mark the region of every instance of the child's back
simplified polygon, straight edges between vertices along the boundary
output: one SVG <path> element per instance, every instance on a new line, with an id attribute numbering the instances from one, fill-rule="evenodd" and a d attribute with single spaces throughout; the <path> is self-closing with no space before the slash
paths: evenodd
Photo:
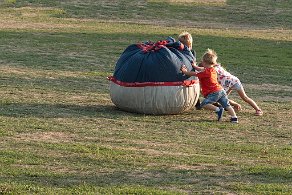
<path id="1" fill-rule="evenodd" d="M 227 93 L 231 88 L 231 87 L 235 85 L 236 83 L 241 84 L 240 80 L 238 78 L 227 71 L 219 64 L 216 64 L 214 67 L 218 75 L 218 80 L 219 82 Z"/>

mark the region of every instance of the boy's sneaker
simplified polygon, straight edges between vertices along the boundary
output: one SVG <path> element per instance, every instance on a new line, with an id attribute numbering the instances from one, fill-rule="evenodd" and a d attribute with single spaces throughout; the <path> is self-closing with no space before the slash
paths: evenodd
<path id="1" fill-rule="evenodd" d="M 238 123 L 238 118 L 231 118 L 230 121 L 232 123 Z"/>
<path id="2" fill-rule="evenodd" d="M 216 112 L 218 117 L 218 121 L 220 121 L 222 118 L 224 112 L 224 108 L 222 107 L 218 108 L 221 109 L 217 112 Z"/>

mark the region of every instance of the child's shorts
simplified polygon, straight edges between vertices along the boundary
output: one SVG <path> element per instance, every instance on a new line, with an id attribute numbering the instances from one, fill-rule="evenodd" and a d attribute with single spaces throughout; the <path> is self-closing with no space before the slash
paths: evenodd
<path id="1" fill-rule="evenodd" d="M 207 95 L 207 96 L 203 101 L 200 106 L 201 107 L 202 107 L 207 104 L 212 104 L 216 102 L 220 103 L 221 104 L 223 108 L 225 108 L 229 106 L 230 106 L 229 100 L 228 100 L 226 92 L 224 90 L 220 90 L 222 91 L 215 92 Z"/>
<path id="2" fill-rule="evenodd" d="M 241 90 L 243 86 L 242 85 L 241 83 L 236 83 L 230 88 L 233 90 L 237 90 L 235 91 Z"/>

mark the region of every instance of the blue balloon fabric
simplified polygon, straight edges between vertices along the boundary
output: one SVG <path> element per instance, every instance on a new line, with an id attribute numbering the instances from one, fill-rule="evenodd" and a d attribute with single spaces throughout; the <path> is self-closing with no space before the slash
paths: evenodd
<path id="1" fill-rule="evenodd" d="M 165 40 L 154 42 L 146 42 L 137 44 L 133 44 L 127 47 L 118 60 L 115 69 L 113 77 L 117 80 L 123 82 L 131 83 L 156 82 L 173 82 L 189 80 L 192 79 L 187 76 L 182 74 L 180 70 L 181 66 L 184 65 L 190 70 L 192 69 L 191 63 L 196 60 L 196 56 L 190 51 L 188 47 L 177 41 L 171 37 L 169 37 Z"/>

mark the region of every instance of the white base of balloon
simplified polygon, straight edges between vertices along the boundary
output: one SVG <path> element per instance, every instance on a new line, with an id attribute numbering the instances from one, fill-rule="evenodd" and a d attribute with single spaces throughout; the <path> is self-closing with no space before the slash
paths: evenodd
<path id="1" fill-rule="evenodd" d="M 191 86 L 157 86 L 135 87 L 126 87 L 118 85 L 114 82 L 110 82 L 110 94 L 112 102 L 120 109 L 126 111 L 138 113 L 158 115 L 171 114 L 178 114 L 190 110 L 194 109 L 199 97 L 200 91 L 200 87 L 199 82 Z"/>

